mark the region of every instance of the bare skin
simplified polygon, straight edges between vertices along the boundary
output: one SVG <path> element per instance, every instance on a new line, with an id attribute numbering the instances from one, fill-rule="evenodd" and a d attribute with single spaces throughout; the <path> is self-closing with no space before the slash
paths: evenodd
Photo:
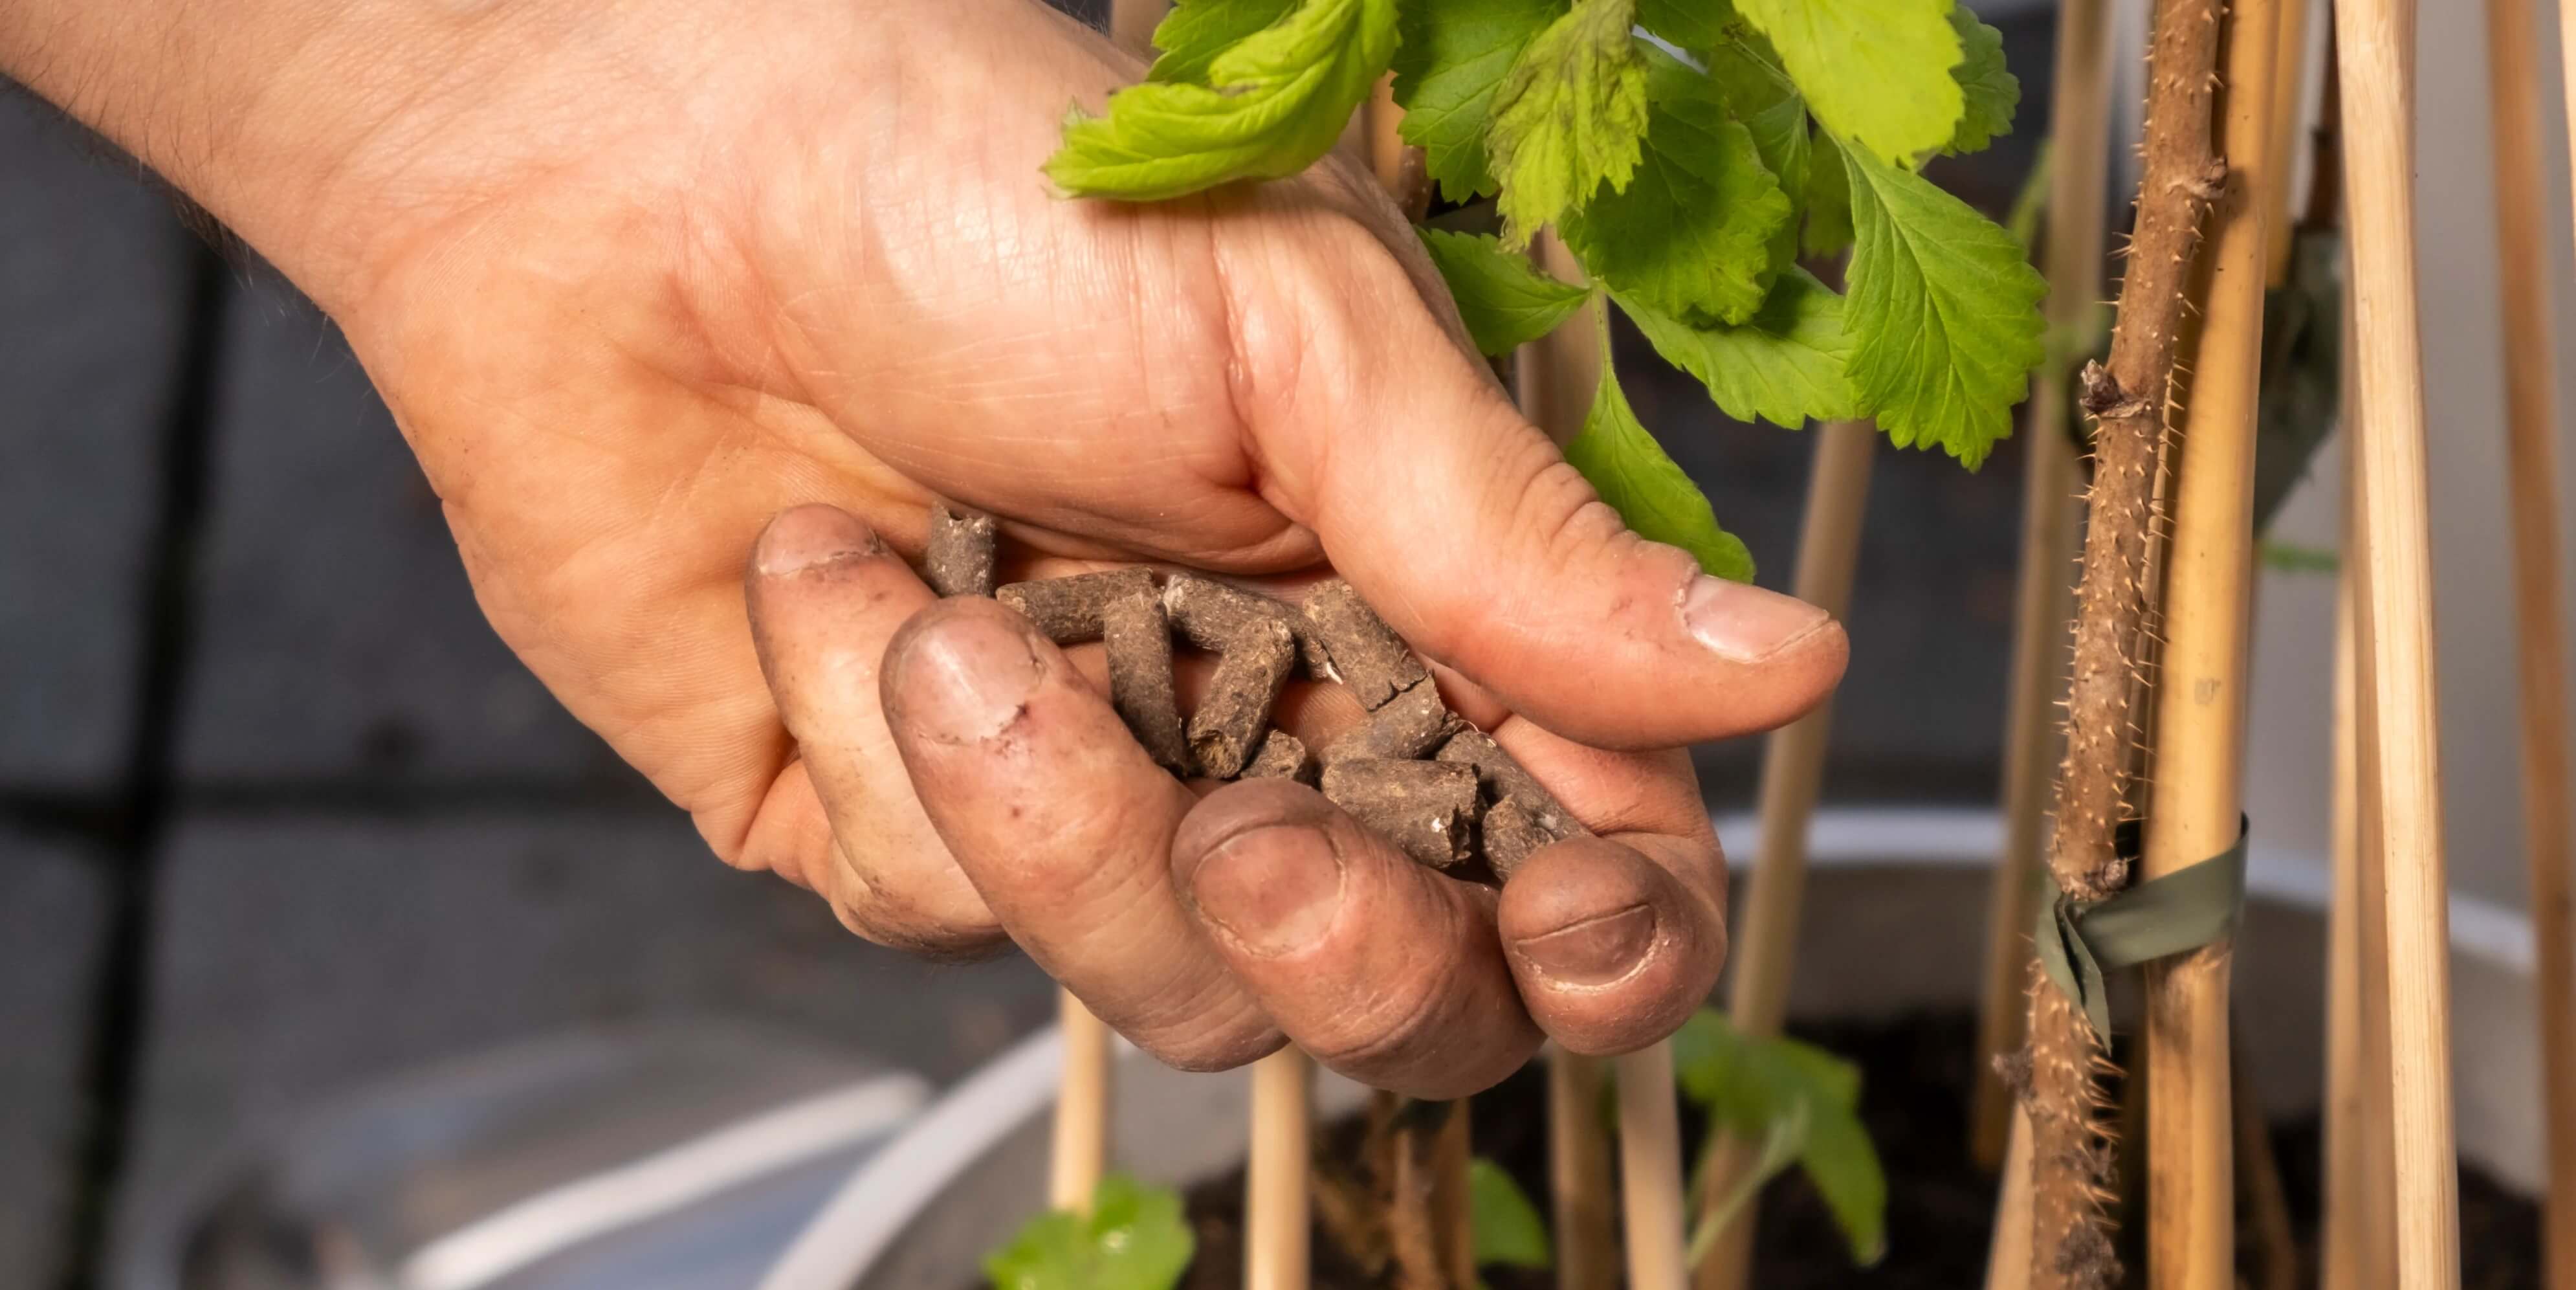
<path id="1" fill-rule="evenodd" d="M 1669 1033 L 1712 985 L 1724 955 L 1722 859 L 1679 744 L 1764 730 L 1812 708 L 1844 667 L 1840 626 L 1785 596 L 1701 579 L 1686 554 L 1635 538 L 1492 383 L 1400 219 L 1359 172 L 1332 161 L 1302 177 L 1138 210 L 1055 199 L 1037 173 L 1065 107 L 1135 78 L 1137 64 L 1031 0 L 643 0 L 630 4 L 18 0 L 0 8 L 0 65 L 168 175 L 314 296 L 344 328 L 440 495 L 484 612 L 551 691 L 689 813 L 720 858 L 806 885 L 871 940 L 948 955 L 1018 944 L 1142 1047 L 1183 1067 L 1224 1068 L 1294 1040 L 1345 1073 L 1414 1094 L 1458 1095 L 1497 1081 L 1550 1035 L 1583 1052 L 1624 1051 Z M 935 495 L 1002 516 L 1008 579 L 1143 561 L 1293 585 L 1337 569 L 1437 665 L 1451 706 L 1488 728 L 1600 835 L 1540 850 L 1501 895 L 1421 870 L 1297 785 L 1186 786 L 1153 765 L 1108 708 L 1097 649 L 1058 650 L 994 602 L 938 602 L 910 569 Z M 1316 747 L 1359 715 L 1346 699 L 1309 689 L 1287 703 L 1287 724 Z"/>

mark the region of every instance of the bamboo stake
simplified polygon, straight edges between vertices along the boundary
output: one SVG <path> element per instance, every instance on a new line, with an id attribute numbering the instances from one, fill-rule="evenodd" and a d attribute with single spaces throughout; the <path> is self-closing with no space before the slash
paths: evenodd
<path id="1" fill-rule="evenodd" d="M 2163 878 L 2225 852 L 2239 836 L 2253 553 L 2252 505 L 2266 244 L 2264 232 L 2279 11 L 2272 0 L 2234 0 L 2225 39 L 2220 146 L 2230 170 L 2212 214 L 2193 387 L 2181 429 L 2166 566 L 2165 637 L 2156 702 L 2156 802 L 2144 840 L 2143 879 Z M 2148 1132 L 2147 1283 L 2158 1290 L 2187 1290 L 2231 1284 L 2235 1251 L 2229 1012 L 2232 947 L 2224 942 L 2147 966 L 2143 1069 L 2154 1109 Z"/>
<path id="2" fill-rule="evenodd" d="M 1987 946 L 1972 1114 L 1972 1154 L 1989 1169 L 2001 1162 L 2013 1110 L 2010 1092 L 1991 1068 L 1992 1058 L 2019 1050 L 2025 1038 L 2028 936 L 2041 892 L 2040 863 L 2047 830 L 2046 810 L 2057 749 L 2056 705 L 2062 693 L 2078 536 L 2074 499 L 2083 486 L 2066 428 L 2073 399 L 2071 358 L 2060 351 L 2089 324 L 2103 279 L 2109 102 L 2109 30 L 2106 0 L 2064 0 L 2059 11 L 2052 98 L 2044 268 L 2051 290 L 2045 306 L 2053 353 L 2035 382 L 2028 421 L 2022 533 L 2002 787 L 2005 841 L 1991 879 Z"/>
<path id="3" fill-rule="evenodd" d="M 2267 154 L 2271 163 L 2263 188 L 2265 230 L 2265 284 L 2272 289 L 2286 285 L 2290 265 L 2289 254 L 2294 226 L 2289 213 L 2295 174 L 2293 159 L 2306 102 L 2305 86 L 2310 10 L 2316 0 L 2280 0 L 2279 29 L 2275 47 Z M 2312 175 L 2311 183 L 2328 182 L 2323 174 Z"/>
<path id="4" fill-rule="evenodd" d="M 2384 1015 L 2366 1003 L 2385 994 L 2385 959 L 2374 777 L 2366 753 L 2373 745 L 2367 687 L 2359 673 L 2357 580 L 2361 554 L 2357 525 L 2357 461 L 2347 469 L 2336 631 L 2332 831 L 2335 887 L 2329 910 L 2325 1167 L 2320 1266 L 2322 1290 L 2377 1290 L 2394 1284 L 2393 1182 L 2389 1177 L 2389 1086 Z M 2355 370 L 2345 363 L 2344 436 L 2349 446 L 2361 411 L 2354 396 Z M 2347 360 L 2353 346 L 2348 314 L 2343 339 Z"/>
<path id="5" fill-rule="evenodd" d="M 1251 1075 L 1251 1149 L 1248 1163 L 1244 1286 L 1249 1290 L 1300 1290 L 1308 1284 L 1310 1241 L 1308 1181 L 1312 1060 L 1291 1045 L 1256 1062 Z"/>
<path id="6" fill-rule="evenodd" d="M 1109 36 L 1120 48 L 1152 57 L 1152 33 L 1170 7 L 1170 0 L 1110 0 Z"/>
<path id="7" fill-rule="evenodd" d="M 1748 878 L 1734 958 L 1729 1004 L 1730 1021 L 1739 1031 L 1756 1036 L 1776 1035 L 1781 1029 L 1794 959 L 1808 860 L 1808 832 L 1820 791 L 1831 721 L 1830 701 L 1767 737 L 1760 790 L 1760 850 Z M 1819 426 L 1792 593 L 1840 618 L 1847 617 L 1862 533 L 1876 429 L 1869 421 L 1844 421 Z M 1733 1290 L 1748 1284 L 1755 1216 L 1750 1208 L 1729 1224 L 1692 1277 L 1697 1290 Z M 1759 1145 L 1717 1134 L 1703 1164 L 1703 1215 L 1715 1215 L 1753 1164 Z"/>
<path id="8" fill-rule="evenodd" d="M 1548 1119 L 1552 1229 L 1554 1233 L 1558 1290 L 1612 1290 L 1619 1285 L 1620 1267 L 1614 1236 L 1616 1217 L 1611 1206 L 1613 1167 L 1610 1143 L 1599 1127 L 1608 1071 L 1603 1059 L 1581 1056 L 1551 1045 L 1548 1050 Z"/>
<path id="9" fill-rule="evenodd" d="M 2571 850 L 2565 642 L 2561 619 L 2552 323 L 2542 226 L 2539 32 L 2527 0 L 2488 0 L 2486 10 L 2508 414 L 2508 469 L 2521 707 L 2522 789 L 2542 1057 L 2543 1118 L 2549 1163 L 2543 1228 L 2549 1287 L 2576 1290 L 2576 873 L 2576 850 Z"/>
<path id="10" fill-rule="evenodd" d="M 1997 1213 L 1990 1244 L 1985 1290 L 2026 1290 L 2030 1282 L 2031 1233 L 2030 1176 L 2031 1134 L 2027 1116 L 2016 1107 L 2007 1122 L 2006 1149 L 2003 1155 Z"/>
<path id="11" fill-rule="evenodd" d="M 1609 1205 L 1613 1152 L 1600 1120 L 1601 1097 L 1609 1082 L 1609 1062 L 1550 1047 L 1549 1135 L 1559 1290 L 1607 1290 L 1620 1284 L 1620 1255 L 1612 1239 L 1616 1219 Z M 1579 433 L 1601 375 L 1593 313 L 1602 307 L 1597 299 L 1587 303 L 1549 335 L 1521 348 L 1515 366 L 1518 402 L 1524 415 L 1561 445 Z M 1583 281 L 1581 266 L 1550 231 L 1539 234 L 1534 250 L 1544 270 L 1566 281 Z"/>
<path id="12" fill-rule="evenodd" d="M 2239 1191 L 2252 1224 L 2257 1273 L 2249 1282 L 2253 1290 L 2298 1290 L 2300 1266 L 2298 1248 L 2286 1190 L 2259 1101 L 2254 1094 L 2242 1044 L 2230 1042 L 2231 1102 Z"/>
<path id="13" fill-rule="evenodd" d="M 1684 1197 L 1677 1098 L 1669 1040 L 1614 1059 L 1619 1117 L 1621 1190 L 1628 1286 L 1633 1290 L 1682 1290 L 1690 1281 L 1685 1259 Z"/>
<path id="14" fill-rule="evenodd" d="M 1051 1208 L 1087 1214 L 1105 1166 L 1109 1131 L 1110 1041 L 1109 1029 L 1068 991 L 1058 991 L 1063 1061 L 1058 1103 L 1053 1126 L 1049 1195 Z"/>
<path id="15" fill-rule="evenodd" d="M 2351 195 L 2349 221 L 2360 394 L 2370 414 L 2360 420 L 2362 567 L 2358 653 L 2370 687 L 2380 844 L 2385 863 L 2386 1011 L 2391 1063 L 2398 1278 L 2403 1290 L 2440 1290 L 2458 1285 L 2457 1162 L 2453 1138 L 2447 916 L 2440 797 L 2421 350 L 2417 308 L 2412 169 L 2414 3 L 2410 0 L 2335 0 L 2345 156 Z"/>
<path id="16" fill-rule="evenodd" d="M 2338 577 L 2331 704 L 2330 839 L 2332 882 L 2328 906 L 2323 1157 L 2321 1173 L 2320 1290 L 2375 1290 L 2379 1281 L 2368 1275 L 2363 1246 L 2369 1222 L 2366 1194 L 2375 1188 L 2364 1171 L 2369 1129 L 2364 1092 L 2367 1080 L 2360 933 L 2363 919 L 2360 868 L 2359 741 L 2352 608 L 2355 560 L 2348 516 Z M 2350 372 L 2347 367 L 2344 434 L 2351 438 Z"/>

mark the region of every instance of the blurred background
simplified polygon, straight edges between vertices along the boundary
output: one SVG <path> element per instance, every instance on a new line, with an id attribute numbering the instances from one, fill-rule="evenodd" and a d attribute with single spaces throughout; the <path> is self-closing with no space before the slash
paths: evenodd
<path id="1" fill-rule="evenodd" d="M 209 248 L 146 176 L 21 91 L 0 91 L 0 1108 L 0 1287 L 139 1283 L 131 1260 L 244 1144 L 353 1089 L 512 1043 L 683 1021 L 736 1025 L 807 1052 L 871 1055 L 939 1082 L 958 1077 L 1052 1015 L 1049 985 L 1022 960 L 934 968 L 856 941 L 802 893 L 716 864 L 688 823 L 550 700 L 482 622 L 429 489 L 334 327 L 268 269 Z M 2488 158 L 2480 30 L 2429 5 L 2421 46 L 2421 207 L 2452 860 L 2471 920 L 2510 940 L 2522 897 Z M 1979 474 L 1917 451 L 1880 453 L 1850 627 L 1854 660 L 1834 711 L 1828 802 L 1986 808 L 1996 792 L 2023 456 L 2008 443 Z M 2322 890 L 2330 577 L 2268 574 L 2263 587 L 2252 770 L 2260 868 Z M 1803 435 L 1723 422 L 1700 392 L 1626 334 L 1620 369 L 1641 416 L 1702 481 L 1775 587 L 1788 585 L 1809 454 Z M 2008 206 L 2046 129 L 2052 20 L 2046 6 L 1979 4 L 2002 29 L 2024 96 L 2014 135 L 1934 174 L 1990 213 Z M 1758 741 L 1702 749 L 1703 786 L 1721 812 L 1750 806 Z M 2337 473 L 2333 451 L 2278 531 L 2313 546 L 2335 545 Z M 2560 291 L 2562 370 L 2576 370 L 2576 284 L 2563 234 L 2545 271 Z M 2569 228 L 2564 141 L 2552 135 L 2549 228 Z"/>

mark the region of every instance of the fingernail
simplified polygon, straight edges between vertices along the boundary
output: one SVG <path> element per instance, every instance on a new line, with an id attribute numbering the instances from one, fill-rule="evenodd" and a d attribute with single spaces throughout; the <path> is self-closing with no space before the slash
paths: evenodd
<path id="1" fill-rule="evenodd" d="M 784 577 L 809 569 L 882 551 L 883 545 L 871 528 L 838 509 L 820 504 L 797 507 L 776 517 L 759 539 L 753 565 L 763 577 Z"/>
<path id="2" fill-rule="evenodd" d="M 1331 926 L 1342 899 L 1344 868 L 1339 854 L 1321 828 L 1282 824 L 1258 827 L 1225 839 L 1196 866 L 1189 883 L 1192 900 L 1202 918 L 1252 955 L 1278 958 L 1316 943 Z"/>
<path id="3" fill-rule="evenodd" d="M 1752 585 L 1701 575 L 1692 580 L 1680 605 L 1685 628 L 1700 643 L 1722 657 L 1738 663 L 1757 663 L 1779 652 L 1832 621 L 1830 615 L 1812 604 Z"/>
<path id="4" fill-rule="evenodd" d="M 1614 912 L 1590 917 L 1558 930 L 1520 940 L 1516 947 L 1532 968 L 1553 980 L 1571 985 L 1592 986 L 1606 984 L 1631 974 L 1644 960 L 1653 945 L 1657 922 L 1653 908 L 1639 903 Z"/>
<path id="5" fill-rule="evenodd" d="M 1001 733 L 1017 720 L 1045 673 L 1032 641 L 1012 623 L 995 616 L 963 613 L 925 628 L 905 645 L 899 666 L 898 693 L 904 696 L 902 716 L 932 738 L 958 744 L 981 743 Z"/>

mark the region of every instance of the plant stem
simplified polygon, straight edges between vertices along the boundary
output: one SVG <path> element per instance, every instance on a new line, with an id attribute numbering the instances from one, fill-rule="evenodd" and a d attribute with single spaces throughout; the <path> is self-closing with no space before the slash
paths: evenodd
<path id="1" fill-rule="evenodd" d="M 2126 886 L 2126 865 L 2114 854 L 2113 834 L 2126 789 L 2130 693 L 2148 590 L 2144 580 L 2153 488 L 2186 286 L 2201 219 L 2226 172 L 2211 150 L 2211 108 L 2219 14 L 2202 0 L 2158 0 L 2146 129 L 2144 180 L 2108 368 L 2090 364 L 2083 377 L 2083 407 L 2097 419 L 2094 474 L 2085 542 L 2065 757 L 2060 770 L 2050 868 L 2061 893 L 2080 901 L 2099 901 Z M 2110 1284 L 2118 1268 L 2101 1213 L 2110 1156 L 2095 1074 L 2109 1065 L 2098 1035 L 2066 996 L 2040 978 L 2031 998 L 2034 1282 L 2048 1290 L 2089 1290 Z"/>
<path id="2" fill-rule="evenodd" d="M 1759 853 L 1748 877 L 1730 983 L 1729 1020 L 1739 1032 L 1756 1037 L 1775 1036 L 1781 1028 L 1792 971 L 1808 861 L 1808 832 L 1820 791 L 1831 718 L 1830 701 L 1767 737 L 1762 768 Z M 1793 595 L 1840 618 L 1847 618 L 1859 551 L 1877 428 L 1868 421 L 1845 421 L 1816 427 L 1813 470 L 1803 516 Z M 1748 1282 L 1755 1221 L 1750 1211 L 1718 1230 L 1714 1246 L 1693 1272 L 1697 1290 L 1735 1290 Z M 1715 1134 L 1721 1140 L 1705 1157 L 1701 1222 L 1710 1222 L 1754 1166 L 1763 1144 Z"/>
<path id="3" fill-rule="evenodd" d="M 2544 1225 L 2548 1286 L 2576 1290 L 2576 835 L 2568 801 L 2570 779 L 2560 573 L 2552 326 L 2545 237 L 2538 48 L 2542 40 L 2529 5 L 2521 0 L 2487 0 L 2486 15 L 2507 391 L 2508 468 L 2521 707 L 2522 790 L 2542 1056 L 2543 1119 L 2548 1159 Z"/>
<path id="4" fill-rule="evenodd" d="M 2365 751 L 2377 782 L 2378 828 L 2384 874 L 2388 1036 L 2391 1067 L 2398 1277 L 2409 1290 L 2458 1286 L 2457 1167 L 2453 1129 L 2447 899 L 2441 817 L 2421 344 L 2419 331 L 2413 179 L 2415 5 L 2409 0 L 2335 0 L 2344 154 L 2349 184 L 2349 235 L 2361 404 L 2369 411 L 2359 422 L 2362 565 L 2358 643 L 2376 737 Z"/>
<path id="5" fill-rule="evenodd" d="M 2013 1104 L 1990 1059 L 2021 1048 L 2025 1035 L 2028 938 L 2039 890 L 2051 766 L 2057 751 L 2056 707 L 2065 683 L 2072 574 L 2078 538 L 2074 500 L 2082 484 L 2066 433 L 2073 369 L 2063 346 L 2090 321 L 2103 281 L 2110 47 L 2106 0 L 2065 0 L 2059 9 L 2048 150 L 2050 173 L 2044 228 L 2050 358 L 2036 378 L 2027 421 L 2022 537 L 2002 790 L 2006 840 L 1991 879 L 1987 949 L 1972 1117 L 1972 1152 L 1979 1163 L 1993 1169 L 2003 1157 Z"/>

